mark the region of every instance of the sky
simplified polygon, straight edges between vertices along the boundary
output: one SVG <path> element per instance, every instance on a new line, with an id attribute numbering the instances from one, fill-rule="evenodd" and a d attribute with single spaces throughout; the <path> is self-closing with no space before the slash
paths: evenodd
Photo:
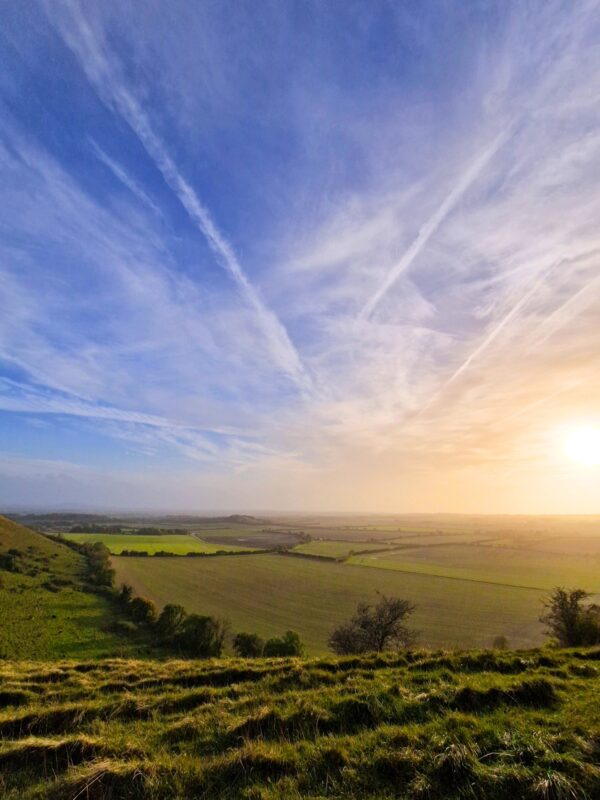
<path id="1" fill-rule="evenodd" d="M 545 513 L 600 513 L 600 465 L 569 459 L 564 442 L 600 427 L 600 2 L 416 0 L 366 2 L 307 0 L 123 2 L 119 0 L 5 0 L 0 10 L 0 506 L 103 509 Z"/>

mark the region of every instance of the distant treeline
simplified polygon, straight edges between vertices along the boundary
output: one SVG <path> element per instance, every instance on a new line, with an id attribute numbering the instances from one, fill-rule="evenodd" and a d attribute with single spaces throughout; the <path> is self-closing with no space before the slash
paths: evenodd
<path id="1" fill-rule="evenodd" d="M 141 536 L 148 535 L 160 536 L 167 535 L 188 535 L 189 531 L 182 528 L 165 528 L 151 527 L 125 528 L 119 525 L 80 524 L 69 527 L 69 533 L 96 534 L 116 534 L 137 535 Z"/>
<path id="2" fill-rule="evenodd" d="M 157 557 L 188 558 L 206 558 L 228 556 L 241 556 L 256 555 L 270 553 L 279 553 L 286 552 L 284 548 L 279 547 L 275 548 L 254 550 L 237 550 L 233 551 L 227 550 L 220 550 L 213 552 L 202 552 L 190 551 L 186 553 L 175 553 L 163 550 L 150 553 L 144 550 L 130 550 L 126 549 L 115 555 L 127 557 Z"/>

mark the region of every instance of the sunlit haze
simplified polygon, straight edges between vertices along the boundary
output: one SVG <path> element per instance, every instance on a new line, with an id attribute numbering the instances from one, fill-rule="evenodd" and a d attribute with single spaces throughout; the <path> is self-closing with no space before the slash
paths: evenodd
<path id="1" fill-rule="evenodd" d="M 600 3 L 596 2 L 265 2 L 48 2 L 3 3 L 0 7 L 0 501 L 3 506 L 183 510 L 560 513 L 600 513 Z"/>

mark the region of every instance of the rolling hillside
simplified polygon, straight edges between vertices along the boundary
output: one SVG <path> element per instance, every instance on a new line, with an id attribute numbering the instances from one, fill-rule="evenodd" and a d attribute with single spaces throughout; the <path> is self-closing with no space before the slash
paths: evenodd
<path id="1" fill-rule="evenodd" d="M 0 559 L 3 567 L 0 574 L 0 655 L 7 659 L 84 658 L 121 654 L 122 656 L 140 654 L 144 649 L 144 642 L 138 637 L 124 637 L 115 631 L 115 618 L 110 602 L 105 598 L 89 590 L 86 585 L 86 565 L 83 557 L 66 546 L 0 516 Z"/>

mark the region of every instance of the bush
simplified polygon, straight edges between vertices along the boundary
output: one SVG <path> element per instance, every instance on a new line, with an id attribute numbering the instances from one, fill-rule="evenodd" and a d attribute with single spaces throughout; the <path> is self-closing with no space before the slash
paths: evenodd
<path id="1" fill-rule="evenodd" d="M 117 598 L 123 607 L 127 607 L 131 601 L 133 594 L 133 590 L 131 586 L 127 584 L 122 584 L 118 593 Z"/>
<path id="2" fill-rule="evenodd" d="M 265 646 L 264 640 L 255 633 L 238 633 L 233 639 L 233 649 L 239 657 L 248 658 L 260 657 L 263 653 Z"/>
<path id="3" fill-rule="evenodd" d="M 153 624 L 156 620 L 156 608 L 153 602 L 145 598 L 139 597 L 134 597 L 129 604 L 129 611 L 132 619 L 139 624 Z"/>
<path id="4" fill-rule="evenodd" d="M 270 657 L 301 656 L 304 651 L 302 643 L 299 636 L 296 632 L 288 630 L 281 638 L 274 637 L 270 639 L 265 643 L 263 651 L 263 656 Z"/>
<path id="5" fill-rule="evenodd" d="M 181 634 L 184 628 L 187 617 L 187 613 L 181 605 L 173 604 L 166 604 L 157 620 L 156 627 L 157 637 L 162 644 L 173 644 Z"/>
<path id="6" fill-rule="evenodd" d="M 176 642 L 186 654 L 195 657 L 219 657 L 222 652 L 227 631 L 226 623 L 208 616 L 203 616 L 196 614 L 190 614 L 186 618 L 177 637 Z"/>

